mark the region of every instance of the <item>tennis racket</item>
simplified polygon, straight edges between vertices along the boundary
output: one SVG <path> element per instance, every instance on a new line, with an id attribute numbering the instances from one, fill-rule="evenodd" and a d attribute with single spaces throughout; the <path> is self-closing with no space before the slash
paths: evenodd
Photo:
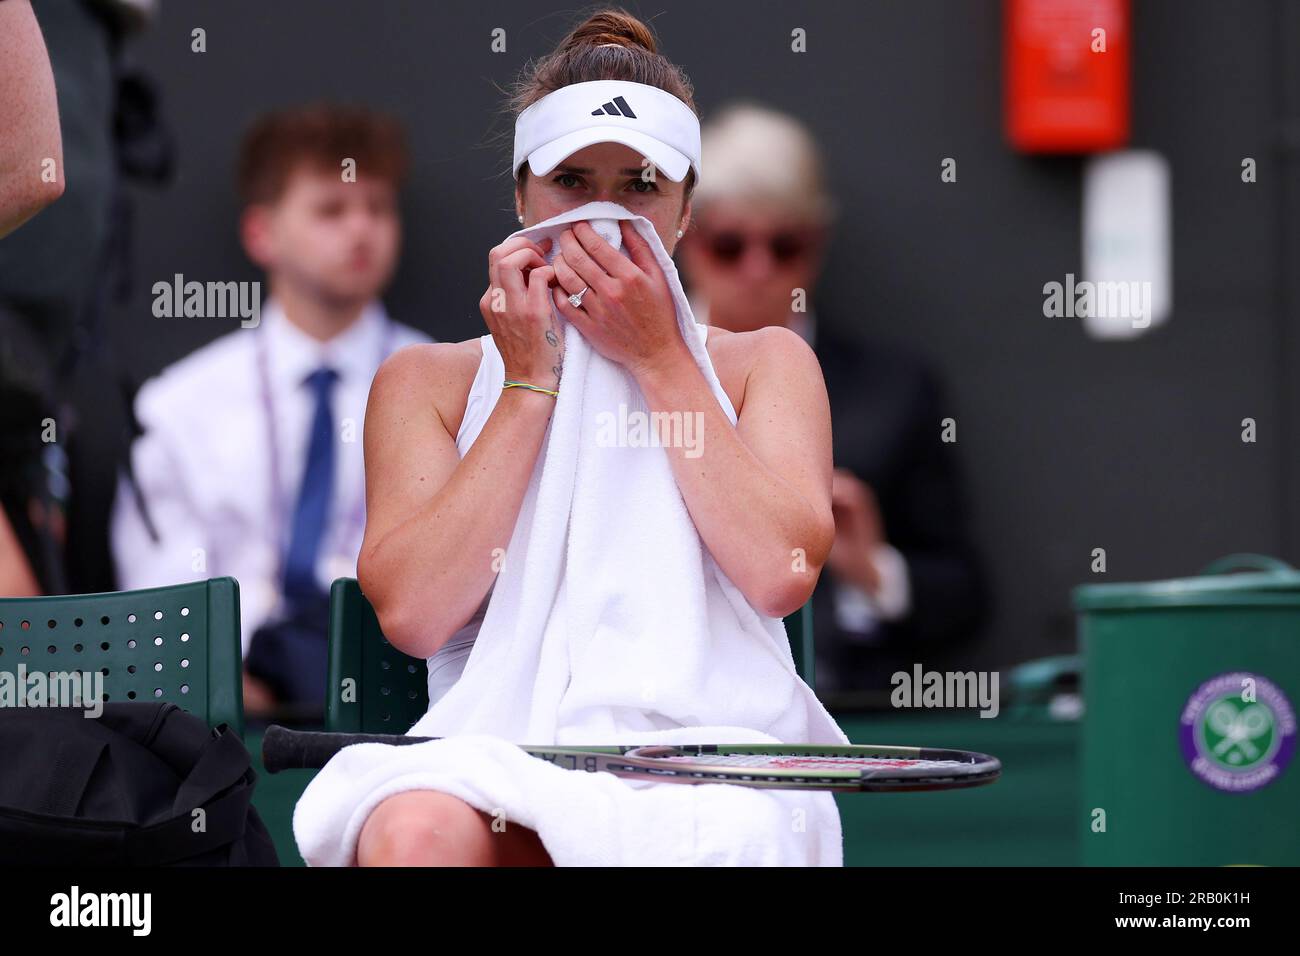
<path id="1" fill-rule="evenodd" d="M 744 744 L 726 745 L 679 744 L 644 746 L 522 746 L 528 754 L 569 770 L 606 772 L 625 778 L 690 784 L 721 783 L 761 788 L 847 792 L 877 792 L 947 790 L 991 784 L 1001 775 L 1001 763 L 987 754 L 955 750 L 867 745 Z M 399 735 L 333 733 L 295 731 L 271 724 L 263 738 L 263 763 L 269 773 L 301 768 L 320 768 L 344 747 L 364 743 L 412 745 L 440 738 Z"/>

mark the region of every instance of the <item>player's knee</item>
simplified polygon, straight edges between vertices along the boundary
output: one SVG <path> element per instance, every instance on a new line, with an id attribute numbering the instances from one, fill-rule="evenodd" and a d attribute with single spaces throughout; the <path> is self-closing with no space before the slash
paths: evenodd
<path id="1" fill-rule="evenodd" d="M 475 809 L 456 797 L 433 791 L 413 791 L 388 798 L 373 811 L 363 829 L 358 849 L 358 864 L 365 866 L 473 866 L 488 864 L 490 855 L 481 818 Z"/>

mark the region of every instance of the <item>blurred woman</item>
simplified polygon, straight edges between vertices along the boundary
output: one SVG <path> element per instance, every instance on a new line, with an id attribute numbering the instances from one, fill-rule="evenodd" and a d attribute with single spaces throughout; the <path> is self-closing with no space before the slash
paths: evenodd
<path id="1" fill-rule="evenodd" d="M 831 405 L 835 467 L 832 496 L 837 536 L 813 599 L 819 692 L 888 690 L 890 674 L 911 667 L 929 648 L 970 639 L 984 611 L 984 590 L 977 561 L 966 539 L 964 502 L 952 446 L 941 442 L 941 419 L 950 414 L 936 379 L 917 355 L 858 335 L 856 330 L 884 318 L 858 313 L 833 325 L 813 303 L 836 207 L 827 189 L 821 156 L 811 134 L 794 118 L 754 104 L 735 104 L 704 125 L 701 143 L 710 174 L 695 193 L 693 226 L 681 244 L 678 258 L 691 290 L 697 320 L 738 332 L 783 325 L 799 333 L 814 349 L 820 361 Z"/>

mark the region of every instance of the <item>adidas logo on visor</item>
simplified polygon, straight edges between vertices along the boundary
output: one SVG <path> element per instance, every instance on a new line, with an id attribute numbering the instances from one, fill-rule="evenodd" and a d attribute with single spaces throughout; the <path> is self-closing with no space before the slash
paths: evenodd
<path id="1" fill-rule="evenodd" d="M 608 102 L 602 107 L 592 111 L 591 115 L 596 116 L 600 115 L 623 116 L 627 118 L 638 118 L 626 101 L 623 96 L 616 96 L 612 102 Z"/>

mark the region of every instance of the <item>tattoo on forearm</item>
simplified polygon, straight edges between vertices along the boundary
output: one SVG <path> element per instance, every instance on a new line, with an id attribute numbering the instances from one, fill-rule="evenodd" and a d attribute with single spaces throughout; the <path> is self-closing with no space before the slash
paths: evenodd
<path id="1" fill-rule="evenodd" d="M 560 336 L 556 327 L 556 321 L 554 313 L 550 320 L 550 328 L 546 329 L 545 336 L 548 344 L 556 350 L 556 363 L 552 368 L 558 386 L 561 377 L 564 352 L 563 340 Z"/>

